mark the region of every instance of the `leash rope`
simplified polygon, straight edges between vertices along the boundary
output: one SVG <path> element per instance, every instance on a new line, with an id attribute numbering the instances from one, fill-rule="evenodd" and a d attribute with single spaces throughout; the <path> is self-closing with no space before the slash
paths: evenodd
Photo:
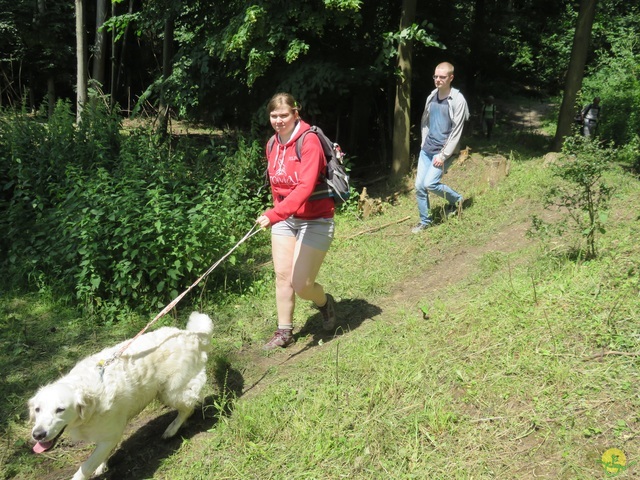
<path id="1" fill-rule="evenodd" d="M 137 334 L 109 358 L 98 362 L 101 378 L 103 374 L 105 367 L 115 361 L 134 341 L 148 330 L 153 324 L 177 305 L 181 299 L 203 280 L 207 276 L 234 251 L 244 242 L 262 230 L 258 225 L 254 225 L 244 237 L 237 242 L 235 246 L 230 249 L 227 253 L 216 262 L 202 275 L 177 297 L 173 300 L 160 312 Z"/>

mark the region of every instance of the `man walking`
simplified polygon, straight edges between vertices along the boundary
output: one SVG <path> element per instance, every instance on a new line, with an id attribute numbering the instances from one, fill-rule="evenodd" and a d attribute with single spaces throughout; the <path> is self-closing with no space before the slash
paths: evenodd
<path id="1" fill-rule="evenodd" d="M 430 227 L 432 223 L 430 215 L 429 191 L 443 198 L 448 202 L 446 209 L 447 215 L 455 213 L 457 209 L 462 207 L 463 196 L 441 182 L 443 175 L 454 159 L 459 149 L 459 143 L 465 122 L 469 117 L 469 110 L 465 99 L 458 89 L 451 86 L 454 76 L 454 68 L 452 64 L 445 62 L 437 66 L 433 77 L 435 88 L 427 98 L 421 121 L 422 144 L 418 162 L 418 167 L 415 185 L 420 221 L 412 230 L 413 233 L 418 233 Z"/>

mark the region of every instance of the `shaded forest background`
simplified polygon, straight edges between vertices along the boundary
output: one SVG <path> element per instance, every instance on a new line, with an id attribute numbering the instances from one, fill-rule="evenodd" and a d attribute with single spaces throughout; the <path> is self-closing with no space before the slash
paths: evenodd
<path id="1" fill-rule="evenodd" d="M 321 124 L 355 156 L 367 159 L 366 163 L 390 163 L 398 45 L 403 42 L 412 42 L 411 80 L 411 122 L 418 121 L 424 99 L 433 86 L 431 77 L 435 64 L 446 60 L 456 65 L 455 85 L 464 91 L 475 114 L 487 94 L 499 98 L 519 92 L 543 98 L 561 93 L 565 83 L 580 2 L 563 0 L 478 0 L 414 2 L 341 0 L 296 2 L 182 1 L 77 1 L 75 6 L 63 0 L 20 1 L 3 3 L 0 24 L 0 99 L 2 105 L 19 106 L 24 102 L 31 111 L 46 107 L 50 115 L 56 99 L 76 99 L 77 59 L 75 24 L 78 5 L 83 7 L 86 50 L 83 55 L 90 95 L 106 95 L 111 105 L 118 104 L 125 114 L 161 115 L 168 111 L 172 118 L 203 122 L 216 127 L 249 131 L 267 126 L 263 107 L 274 92 L 291 91 L 301 102 L 308 120 Z M 637 59 L 638 1 L 582 1 L 597 5 L 587 59 L 587 75 L 595 75 L 613 57 L 628 56 Z M 415 13 L 409 27 L 399 31 L 402 19 L 412 3 Z M 588 85 L 580 102 L 585 101 L 600 85 Z"/>
<path id="2" fill-rule="evenodd" d="M 109 302 L 161 305 L 185 287 L 188 279 L 236 242 L 269 200 L 262 179 L 264 143 L 270 132 L 264 105 L 275 92 L 289 91 L 301 102 L 303 117 L 320 126 L 348 152 L 353 179 L 391 174 L 394 156 L 410 167 L 418 147 L 416 126 L 432 84 L 433 68 L 443 60 L 456 65 L 454 85 L 463 91 L 477 119 L 483 99 L 492 94 L 499 102 L 516 96 L 560 105 L 572 59 L 581 51 L 586 65 L 570 83 L 576 97 L 570 116 L 597 94 L 602 98 L 603 112 L 599 135 L 603 142 L 613 142 L 627 156 L 638 158 L 640 122 L 639 0 L 464 0 L 431 2 L 376 0 L 255 1 L 122 1 L 0 0 L 0 160 L 0 262 L 9 286 L 56 287 L 91 307 Z M 409 148 L 400 153 L 393 142 L 399 84 L 404 87 Z M 231 259 L 230 265 L 210 280 L 212 284 L 247 286 L 250 270 Z M 177 121 L 206 133 L 197 138 L 170 138 L 168 126 Z M 595 12 L 586 37 L 576 35 L 580 12 L 588 8 Z M 142 119 L 137 128 L 122 128 L 124 120 Z"/>

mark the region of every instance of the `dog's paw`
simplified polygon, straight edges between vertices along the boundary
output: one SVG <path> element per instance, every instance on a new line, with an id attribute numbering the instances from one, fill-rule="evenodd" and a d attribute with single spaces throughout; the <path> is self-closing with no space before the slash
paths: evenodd
<path id="1" fill-rule="evenodd" d="M 84 475 L 81 469 L 79 469 L 74 475 L 72 478 L 72 480 L 88 480 L 90 477 Z"/>
<path id="2" fill-rule="evenodd" d="M 108 470 L 107 466 L 107 462 L 103 462 L 96 470 L 94 474 L 96 476 L 102 475 L 104 473 Z"/>
<path id="3" fill-rule="evenodd" d="M 177 432 L 181 425 L 182 424 L 175 421 L 170 424 L 162 435 L 162 439 L 167 439 L 173 437 Z"/>

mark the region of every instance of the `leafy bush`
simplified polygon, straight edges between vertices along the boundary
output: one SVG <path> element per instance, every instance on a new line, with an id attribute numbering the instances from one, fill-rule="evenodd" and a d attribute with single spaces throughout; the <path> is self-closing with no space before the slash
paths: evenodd
<path id="1" fill-rule="evenodd" d="M 9 282 L 26 285 L 35 278 L 75 293 L 77 299 L 92 307 L 107 302 L 139 306 L 164 304 L 193 282 L 214 261 L 228 251 L 253 223 L 265 199 L 257 192 L 262 180 L 262 145 L 240 138 L 236 144 L 210 144 L 204 148 L 187 141 L 178 142 L 176 146 L 158 142 L 145 130 L 123 132 L 118 116 L 100 106 L 85 110 L 83 121 L 76 127 L 68 104 L 59 104 L 54 115 L 46 125 L 21 115 L 15 115 L 0 124 L 4 162 L 0 172 L 2 188 L 0 228 L 5 232 L 0 244 L 1 263 Z"/>
<path id="2" fill-rule="evenodd" d="M 605 147 L 588 138 L 577 135 L 567 139 L 563 147 L 564 156 L 554 167 L 554 175 L 561 180 L 558 184 L 551 185 L 544 197 L 545 209 L 552 206 L 559 207 L 567 213 L 566 217 L 559 220 L 552 228 L 537 216 L 533 217 L 533 230 L 539 233 L 554 233 L 561 235 L 571 226 L 586 240 L 586 250 L 583 255 L 589 259 L 597 257 L 597 234 L 606 234 L 605 225 L 607 218 L 606 210 L 613 191 L 603 180 L 603 175 L 612 165 L 617 155 L 615 149 Z"/>
<path id="3" fill-rule="evenodd" d="M 619 157 L 620 162 L 632 168 L 636 173 L 640 173 L 640 136 L 636 134 L 631 139 L 628 143 L 622 146 L 618 149 Z"/>

